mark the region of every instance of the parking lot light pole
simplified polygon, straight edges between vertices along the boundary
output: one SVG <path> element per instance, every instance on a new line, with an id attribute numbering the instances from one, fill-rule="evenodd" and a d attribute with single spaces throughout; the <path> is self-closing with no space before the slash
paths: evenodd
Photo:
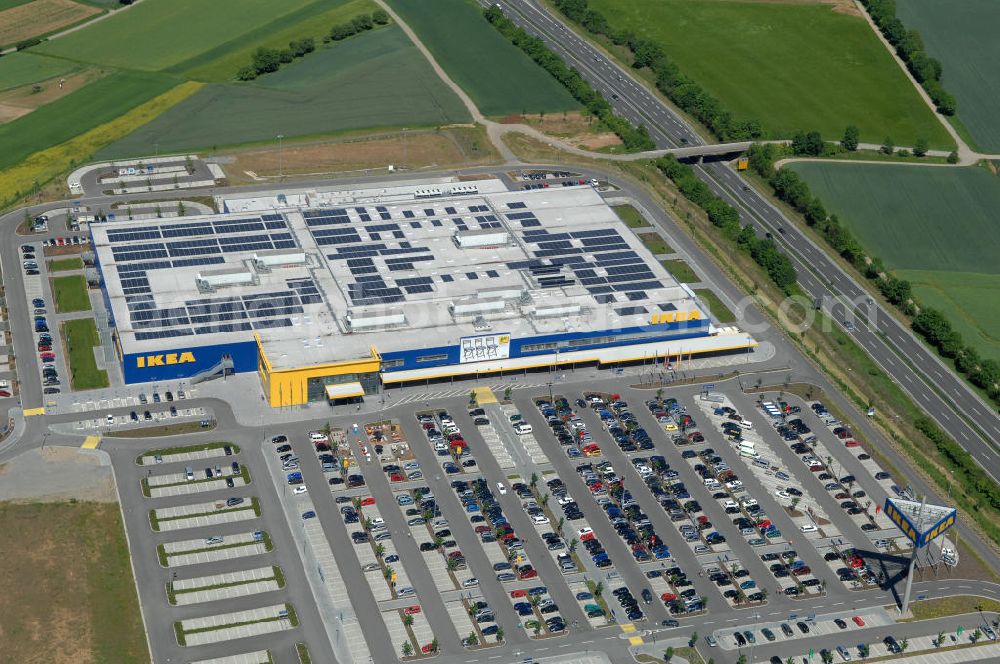
<path id="1" fill-rule="evenodd" d="M 283 179 L 282 144 L 283 134 L 279 134 L 276 136 L 278 143 L 279 171 L 279 181 Z"/>

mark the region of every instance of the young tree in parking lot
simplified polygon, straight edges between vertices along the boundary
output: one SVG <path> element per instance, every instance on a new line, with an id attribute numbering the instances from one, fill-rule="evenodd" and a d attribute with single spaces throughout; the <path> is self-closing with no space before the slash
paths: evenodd
<path id="1" fill-rule="evenodd" d="M 504 391 L 504 400 L 506 401 L 510 401 L 512 394 L 512 388 L 509 386 L 507 386 Z"/>
<path id="2" fill-rule="evenodd" d="M 970 639 L 973 644 L 977 643 L 980 639 L 982 635 L 981 630 L 977 628 L 970 636 Z"/>
<path id="3" fill-rule="evenodd" d="M 791 500 L 790 506 L 792 510 L 796 510 L 800 500 L 800 497 L 796 496 Z"/>
<path id="4" fill-rule="evenodd" d="M 952 164 L 957 164 L 959 161 L 959 157 L 957 151 L 952 151 L 947 158 L 947 163 Z"/>
<path id="5" fill-rule="evenodd" d="M 373 525 L 373 521 L 370 517 L 366 517 L 363 523 L 363 526 L 366 531 L 370 531 L 372 529 Z"/>
<path id="6" fill-rule="evenodd" d="M 385 552 L 385 547 L 383 543 L 377 543 L 374 550 L 376 555 L 380 560 L 384 556 Z"/>
<path id="7" fill-rule="evenodd" d="M 532 489 L 534 489 L 539 479 L 536 473 L 533 472 L 530 479 L 530 485 Z"/>
<path id="8" fill-rule="evenodd" d="M 906 639 L 905 637 L 902 641 L 898 642 L 899 647 L 901 652 L 905 652 L 909 645 L 907 637 Z"/>
<path id="9" fill-rule="evenodd" d="M 939 648 L 943 645 L 944 641 L 944 632 L 940 630 L 934 641 L 934 645 Z"/>
<path id="10" fill-rule="evenodd" d="M 403 624 L 406 626 L 412 626 L 414 620 L 413 616 L 408 614 L 404 614 L 403 619 Z"/>
<path id="11" fill-rule="evenodd" d="M 560 517 L 557 524 L 557 529 L 560 533 L 561 535 L 565 521 L 565 517 Z"/>
<path id="12" fill-rule="evenodd" d="M 747 660 L 746 655 L 741 654 L 738 658 L 737 663 L 738 664 L 747 664 Z"/>
<path id="13" fill-rule="evenodd" d="M 401 650 L 403 657 L 410 657 L 413 653 L 413 647 L 409 641 L 404 641 Z"/>
<path id="14" fill-rule="evenodd" d="M 574 537 L 569 543 L 567 548 L 570 554 L 575 552 L 579 543 L 578 539 Z"/>
<path id="15" fill-rule="evenodd" d="M 447 561 L 447 567 L 450 571 L 454 571 L 458 568 L 460 564 L 458 560 L 450 557 Z"/>
<path id="16" fill-rule="evenodd" d="M 833 656 L 831 652 L 827 650 L 823 650 L 821 653 L 822 660 L 824 664 L 832 664 L 833 660 Z"/>
<path id="17" fill-rule="evenodd" d="M 841 143 L 842 147 L 849 151 L 856 151 L 859 144 L 859 129 L 855 126 L 851 125 L 846 128 Z"/>
<path id="18" fill-rule="evenodd" d="M 604 582 L 597 582 L 595 586 L 592 594 L 596 597 L 601 597 L 603 593 L 604 589 Z"/>
<path id="19" fill-rule="evenodd" d="M 540 498 L 539 503 L 544 507 L 546 506 L 550 496 L 547 492 Z"/>
<path id="20" fill-rule="evenodd" d="M 669 663 L 674 655 L 674 648 L 670 645 L 664 652 L 663 656 L 665 663 Z"/>
<path id="21" fill-rule="evenodd" d="M 177 210 L 177 215 L 178 217 L 182 217 L 186 215 L 186 209 L 183 202 L 179 200 Z"/>
<path id="22" fill-rule="evenodd" d="M 870 653 L 870 648 L 868 644 L 859 644 L 858 649 L 860 654 L 863 659 L 868 657 Z"/>
<path id="23" fill-rule="evenodd" d="M 321 431 L 328 439 L 330 438 L 332 433 L 332 429 L 331 425 L 329 421 L 327 421 L 322 428 Z"/>
<path id="24" fill-rule="evenodd" d="M 386 566 L 383 572 L 384 576 L 386 579 L 390 579 L 395 571 L 391 565 L 386 565 Z"/>
<path id="25" fill-rule="evenodd" d="M 442 537 L 435 536 L 434 540 L 433 541 L 436 546 L 436 547 L 440 548 L 444 541 Z"/>
<path id="26" fill-rule="evenodd" d="M 436 636 L 432 641 L 430 645 L 431 645 L 431 652 L 437 652 L 439 648 L 438 638 L 437 640 Z"/>
<path id="27" fill-rule="evenodd" d="M 478 636 L 474 630 L 469 633 L 464 642 L 469 646 L 473 646 L 478 645 L 479 641 Z"/>
<path id="28" fill-rule="evenodd" d="M 503 641 L 504 635 L 504 630 L 502 626 L 498 626 L 498 629 L 496 633 L 496 640 L 498 643 Z"/>
<path id="29" fill-rule="evenodd" d="M 787 658 L 786 663 L 787 664 L 794 664 L 794 658 L 790 656 L 790 657 Z"/>
<path id="30" fill-rule="evenodd" d="M 473 406 L 477 405 L 477 396 L 475 390 L 471 390 L 473 391 L 470 391 L 469 400 L 469 404 Z"/>
<path id="31" fill-rule="evenodd" d="M 689 647 L 695 647 L 695 643 L 696 644 L 698 639 L 698 635 L 697 631 L 693 631 L 689 638 Z"/>

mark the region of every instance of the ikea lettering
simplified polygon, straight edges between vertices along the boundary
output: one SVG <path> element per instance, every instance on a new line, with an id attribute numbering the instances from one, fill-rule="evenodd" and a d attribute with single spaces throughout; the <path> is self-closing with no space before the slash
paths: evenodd
<path id="1" fill-rule="evenodd" d="M 194 363 L 195 359 L 194 354 L 190 352 L 184 352 L 180 353 L 174 353 L 153 355 L 139 356 L 136 360 L 138 368 L 154 367 L 188 363 Z"/>
<path id="2" fill-rule="evenodd" d="M 655 313 L 651 315 L 650 324 L 660 324 L 682 322 L 701 319 L 701 313 L 698 309 L 689 311 L 671 311 L 660 313 Z"/>

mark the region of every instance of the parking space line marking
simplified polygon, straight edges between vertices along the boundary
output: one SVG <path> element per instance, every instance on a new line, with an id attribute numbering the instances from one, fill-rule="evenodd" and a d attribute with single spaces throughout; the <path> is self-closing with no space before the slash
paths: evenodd
<path id="1" fill-rule="evenodd" d="M 91 435 L 86 437 L 85 440 L 81 446 L 84 449 L 96 449 L 100 445 L 102 438 L 98 436 Z"/>

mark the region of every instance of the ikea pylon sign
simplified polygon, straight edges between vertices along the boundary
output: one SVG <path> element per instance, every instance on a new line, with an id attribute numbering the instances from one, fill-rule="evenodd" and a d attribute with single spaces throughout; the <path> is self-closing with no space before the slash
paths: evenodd
<path id="1" fill-rule="evenodd" d="M 137 368 L 155 367 L 196 362 L 195 355 L 191 352 L 183 352 L 181 353 L 172 353 L 148 355 L 140 355 L 136 357 L 136 364 Z"/>
<path id="2" fill-rule="evenodd" d="M 898 501 L 887 497 L 883 508 L 885 513 L 890 519 L 913 544 L 916 549 L 920 549 L 956 524 L 957 512 L 954 508 L 942 508 L 935 506 L 927 506 L 936 519 L 921 530 L 918 524 L 897 503 L 905 503 L 912 509 L 916 509 L 920 505 L 912 501 Z"/>

